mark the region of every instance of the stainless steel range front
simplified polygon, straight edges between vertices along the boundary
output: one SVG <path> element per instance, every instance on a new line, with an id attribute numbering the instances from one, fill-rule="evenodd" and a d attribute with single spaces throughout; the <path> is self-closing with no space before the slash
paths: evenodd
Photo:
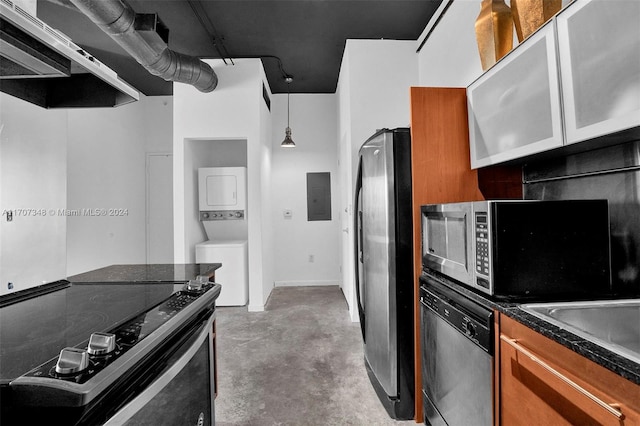
<path id="1" fill-rule="evenodd" d="M 186 283 L 120 283 L 74 284 L 60 282 L 25 300 L 4 300 L 6 305 L 0 309 L 1 338 L 0 368 L 2 408 L 0 422 L 4 425 L 47 424 L 72 425 L 140 425 L 149 424 L 214 425 L 214 362 L 213 325 L 215 318 L 215 300 L 220 292 L 221 285 L 202 281 Z"/>
<path id="2" fill-rule="evenodd" d="M 425 424 L 433 426 L 491 426 L 493 422 L 493 402 L 492 382 L 494 349 L 492 344 L 493 334 L 493 311 L 439 284 L 430 276 L 423 274 L 420 279 L 421 326 L 421 355 L 423 370 L 422 382 L 423 400 L 423 413 Z"/>

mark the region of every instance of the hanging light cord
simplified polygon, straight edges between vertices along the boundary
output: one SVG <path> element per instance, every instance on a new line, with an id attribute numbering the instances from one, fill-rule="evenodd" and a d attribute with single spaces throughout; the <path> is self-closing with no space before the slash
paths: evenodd
<path id="1" fill-rule="evenodd" d="M 289 87 L 290 81 L 287 81 L 287 126 L 289 129 L 290 117 L 290 94 Z"/>
<path id="2" fill-rule="evenodd" d="M 290 120 L 290 93 L 289 86 L 293 79 L 291 76 L 286 76 L 285 81 L 287 85 L 287 126 L 285 130 L 285 138 L 281 145 L 283 147 L 295 147 L 295 144 L 291 137 Z"/>

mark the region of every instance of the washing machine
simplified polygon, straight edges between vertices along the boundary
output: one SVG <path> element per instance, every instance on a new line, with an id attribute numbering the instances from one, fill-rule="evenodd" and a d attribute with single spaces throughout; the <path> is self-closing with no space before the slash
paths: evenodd
<path id="1" fill-rule="evenodd" d="M 220 295 L 216 301 L 216 306 L 243 306 L 248 304 L 249 287 L 248 285 L 247 240 L 214 241 L 209 240 L 195 245 L 196 263 L 221 263 L 222 267 L 215 272 L 215 282 L 220 284 L 222 288 Z"/>

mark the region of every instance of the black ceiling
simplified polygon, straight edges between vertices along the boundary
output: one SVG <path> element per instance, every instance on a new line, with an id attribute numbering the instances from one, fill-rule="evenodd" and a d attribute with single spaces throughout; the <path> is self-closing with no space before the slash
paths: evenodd
<path id="1" fill-rule="evenodd" d="M 220 58 L 227 55 L 231 58 L 261 57 L 270 87 L 274 93 L 287 93 L 283 72 L 294 77 L 290 87 L 291 93 L 335 93 L 339 71 L 346 39 L 380 39 L 417 40 L 442 0 L 392 0 L 380 1 L 358 0 L 226 0 L 127 0 L 136 13 L 156 13 L 169 30 L 169 47 L 175 51 L 203 58 Z M 92 22 L 73 7 L 68 0 L 38 0 L 37 16 L 49 25 L 65 33 L 76 43 L 118 73 L 120 77 L 148 96 L 172 94 L 172 84 L 150 74 L 130 57 Z M 216 37 L 218 50 L 214 44 L 212 34 Z M 201 12 L 199 18 L 194 10 Z"/>

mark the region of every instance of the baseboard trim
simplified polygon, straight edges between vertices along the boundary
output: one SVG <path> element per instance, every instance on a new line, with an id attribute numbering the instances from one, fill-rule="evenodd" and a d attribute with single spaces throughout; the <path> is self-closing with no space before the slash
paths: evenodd
<path id="1" fill-rule="evenodd" d="M 248 305 L 247 310 L 248 308 L 248 312 L 261 312 L 265 311 L 265 305 Z"/>
<path id="2" fill-rule="evenodd" d="M 275 281 L 275 287 L 283 287 L 304 286 L 339 286 L 341 281 L 333 280 L 311 280 L 309 281 Z"/>

